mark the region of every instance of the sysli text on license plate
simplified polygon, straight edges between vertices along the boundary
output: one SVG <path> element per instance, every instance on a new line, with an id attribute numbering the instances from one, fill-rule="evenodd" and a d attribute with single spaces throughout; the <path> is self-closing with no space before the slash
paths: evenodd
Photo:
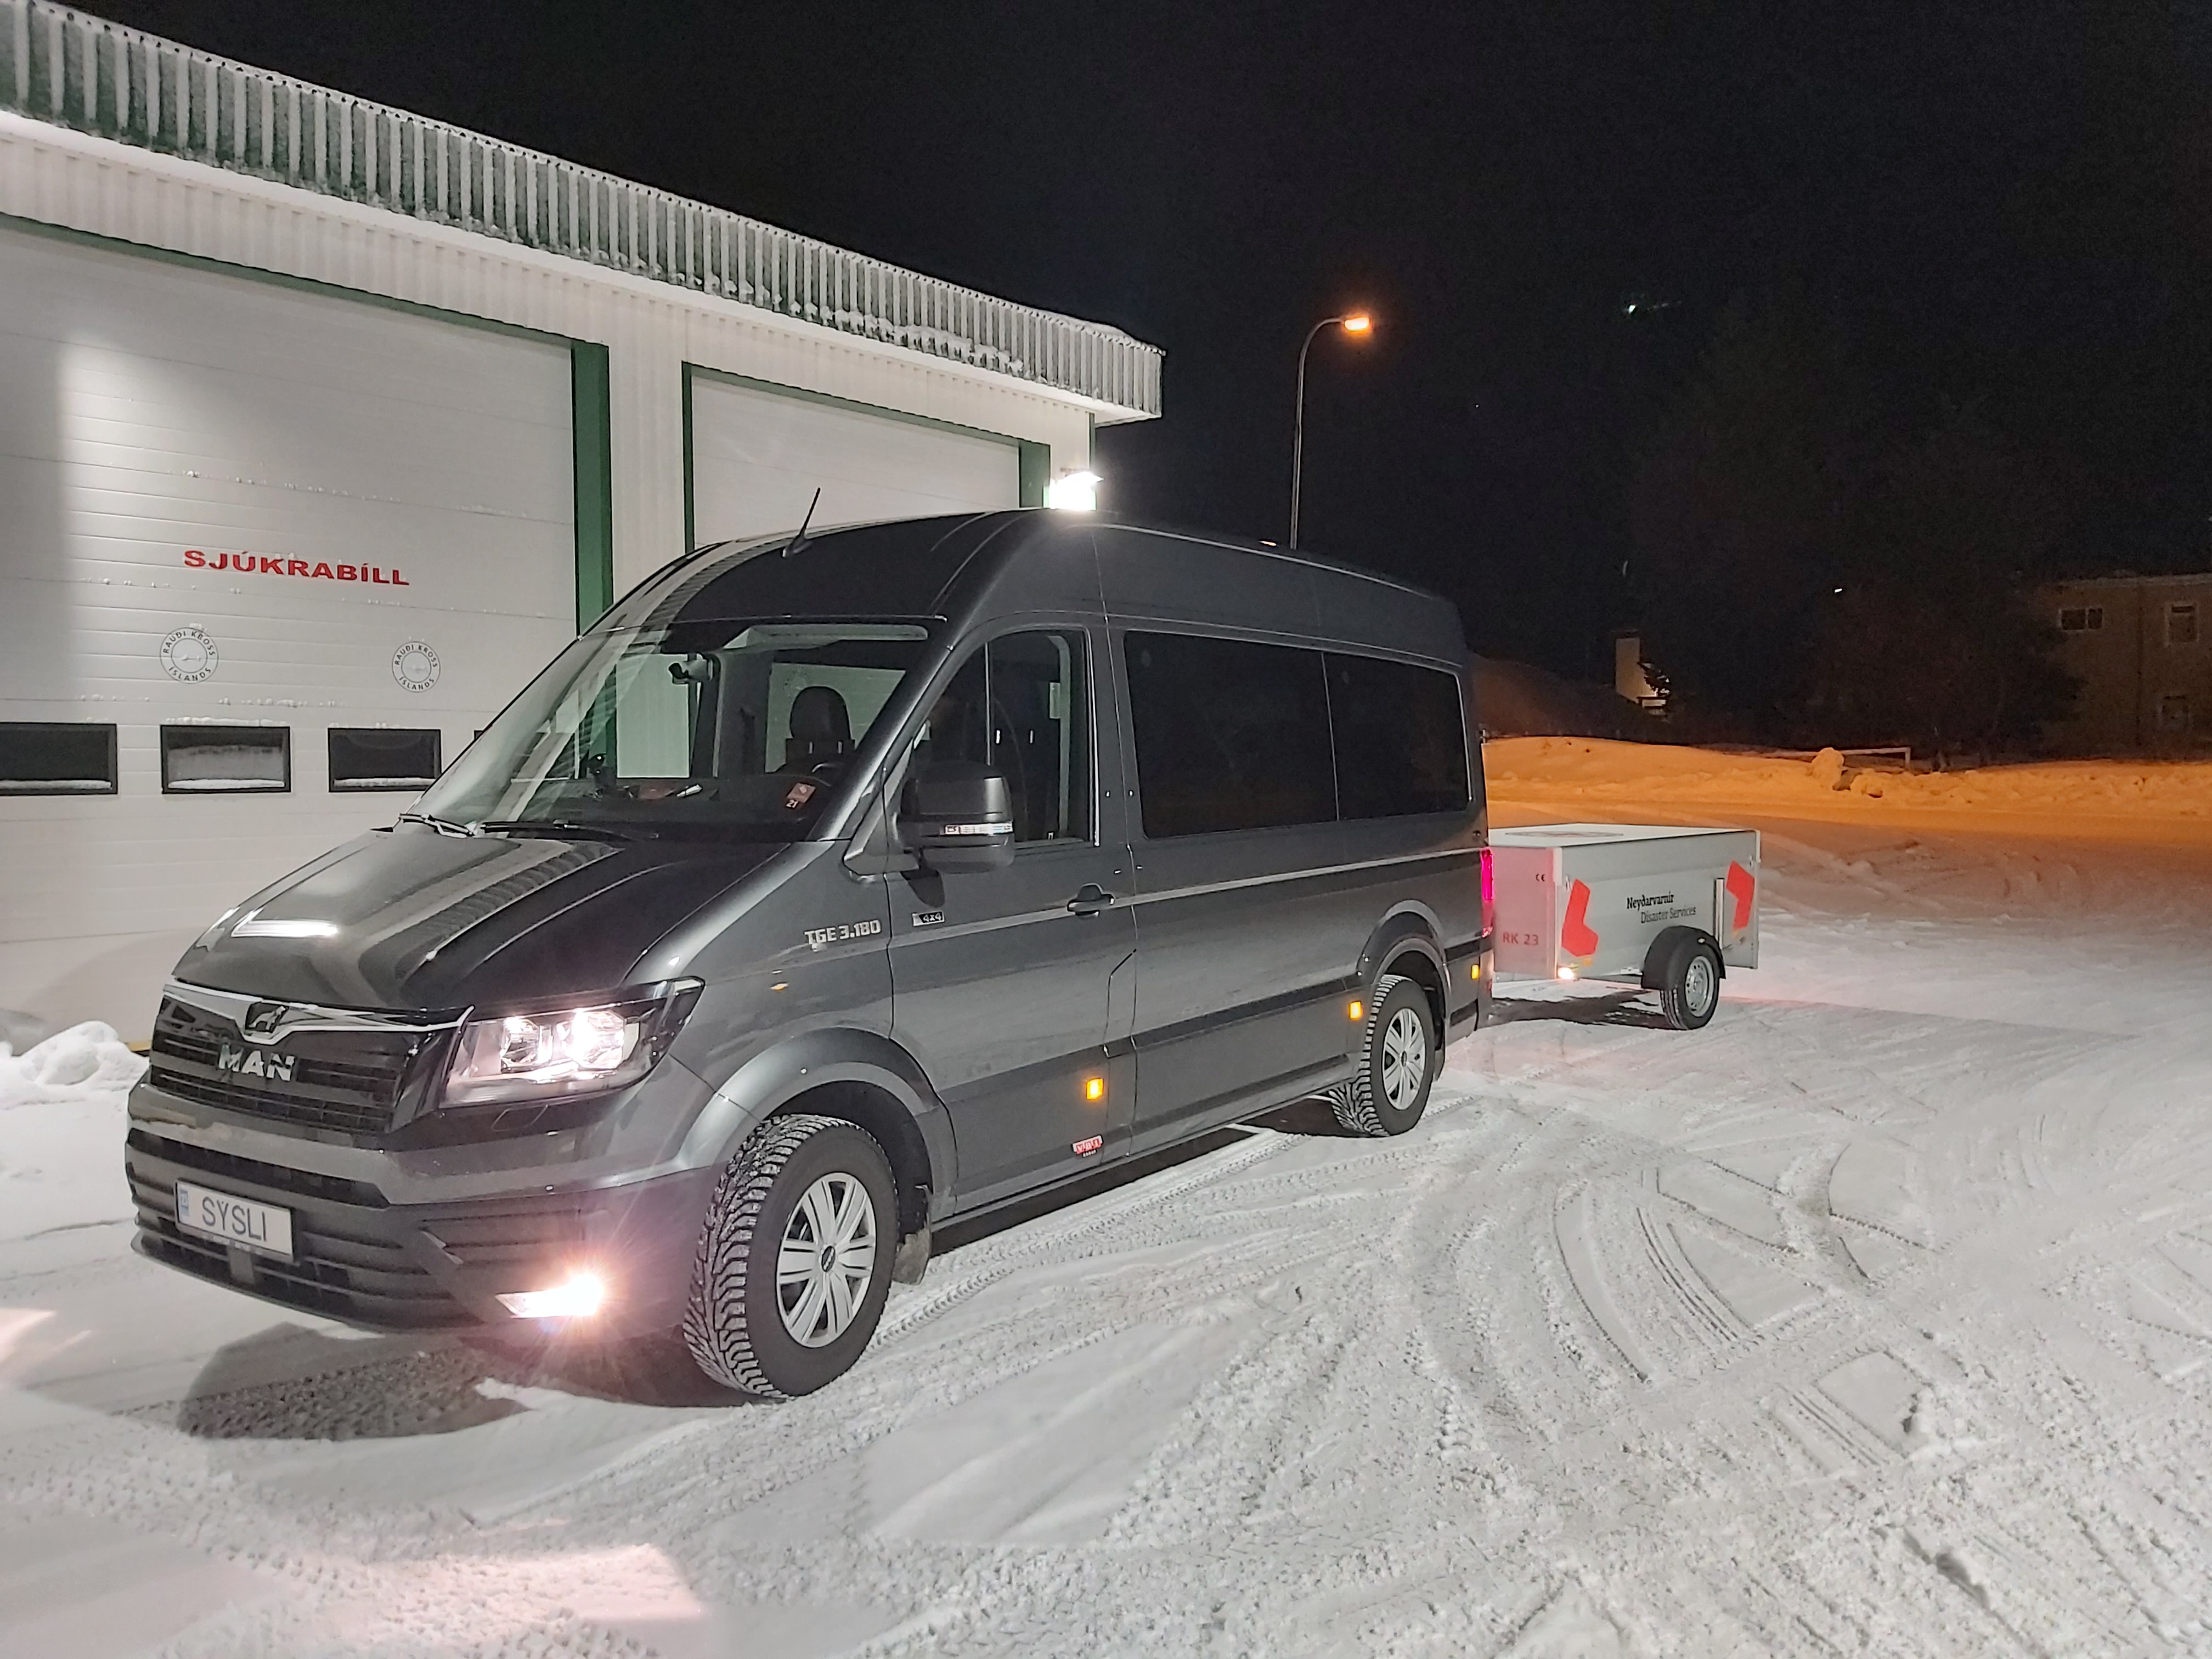
<path id="1" fill-rule="evenodd" d="M 178 1224 L 183 1231 L 289 1261 L 294 1257 L 292 1217 L 288 1210 L 178 1181 L 175 1192 Z"/>

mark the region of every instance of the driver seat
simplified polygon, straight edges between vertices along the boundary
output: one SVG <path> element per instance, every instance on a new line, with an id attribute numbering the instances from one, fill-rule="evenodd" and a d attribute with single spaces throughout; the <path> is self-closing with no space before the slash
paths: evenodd
<path id="1" fill-rule="evenodd" d="M 821 762 L 848 756 L 853 749 L 848 708 L 840 692 L 827 685 L 809 685 L 799 690 L 793 697 L 789 715 L 790 734 L 784 746 L 782 770 L 807 771 Z"/>

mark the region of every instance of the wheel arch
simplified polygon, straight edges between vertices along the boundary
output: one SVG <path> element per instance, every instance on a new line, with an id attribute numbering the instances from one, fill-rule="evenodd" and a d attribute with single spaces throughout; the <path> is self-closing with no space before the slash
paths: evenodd
<path id="1" fill-rule="evenodd" d="M 920 1066 L 902 1048 L 879 1033 L 830 1027 L 799 1034 L 748 1059 L 715 1091 L 693 1125 L 683 1151 L 686 1163 L 719 1166 L 726 1163 L 764 1121 L 780 1115 L 800 1111 L 851 1121 L 875 1138 L 890 1163 L 898 1193 L 901 1236 L 915 1233 L 942 1211 L 954 1188 L 955 1152 L 947 1115 Z"/>
<path id="2" fill-rule="evenodd" d="M 1387 973 L 1413 978 L 1422 988 L 1430 1003 L 1440 1046 L 1449 1028 L 1448 985 L 1449 975 L 1441 943 L 1442 931 L 1439 920 L 1429 908 L 1410 900 L 1398 904 L 1375 929 L 1361 955 L 1358 967 L 1358 983 L 1370 988 Z"/>

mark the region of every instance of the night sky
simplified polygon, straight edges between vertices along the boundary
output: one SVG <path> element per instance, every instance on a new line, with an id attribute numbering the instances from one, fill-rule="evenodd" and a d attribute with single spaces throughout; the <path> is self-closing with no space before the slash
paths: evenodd
<path id="1" fill-rule="evenodd" d="M 1356 304 L 1376 311 L 1376 340 L 1317 343 L 1310 395 L 1304 540 L 1318 550 L 1417 577 L 1457 598 L 1477 647 L 1602 677 L 1608 627 L 1627 618 L 1628 472 L 1732 299 L 1808 307 L 1847 337 L 1899 406 L 1969 408 L 2022 449 L 2064 496 L 2067 565 L 2082 571 L 2212 567 L 2212 8 L 2144 4 L 1847 7 L 1010 5 L 545 6 L 350 0 L 106 0 L 103 16 L 513 140 L 1024 302 L 1115 324 L 1167 350 L 1164 420 L 1101 434 L 1107 506 L 1173 524 L 1279 538 L 1285 530 L 1294 355 L 1311 321 Z"/>

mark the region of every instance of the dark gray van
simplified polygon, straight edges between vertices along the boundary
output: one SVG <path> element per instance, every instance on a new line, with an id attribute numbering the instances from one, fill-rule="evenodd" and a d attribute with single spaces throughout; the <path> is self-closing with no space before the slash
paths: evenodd
<path id="1" fill-rule="evenodd" d="M 142 1252 L 183 1270 L 373 1329 L 494 1328 L 655 1338 L 723 1385 L 773 1397 L 811 1391 L 849 1368 L 872 1334 L 891 1279 L 920 1276 L 933 1229 L 1300 1097 L 1324 1095 L 1349 1129 L 1392 1135 L 1419 1121 L 1448 1037 L 1480 1020 L 1491 976 L 1483 797 L 1457 617 L 1449 605 L 1389 579 L 1276 550 L 1055 513 L 1019 512 L 891 523 L 694 553 L 644 582 L 550 666 L 396 825 L 353 840 L 228 912 L 180 959 L 158 1013 L 148 1077 L 131 1096 L 127 1156 Z"/>

